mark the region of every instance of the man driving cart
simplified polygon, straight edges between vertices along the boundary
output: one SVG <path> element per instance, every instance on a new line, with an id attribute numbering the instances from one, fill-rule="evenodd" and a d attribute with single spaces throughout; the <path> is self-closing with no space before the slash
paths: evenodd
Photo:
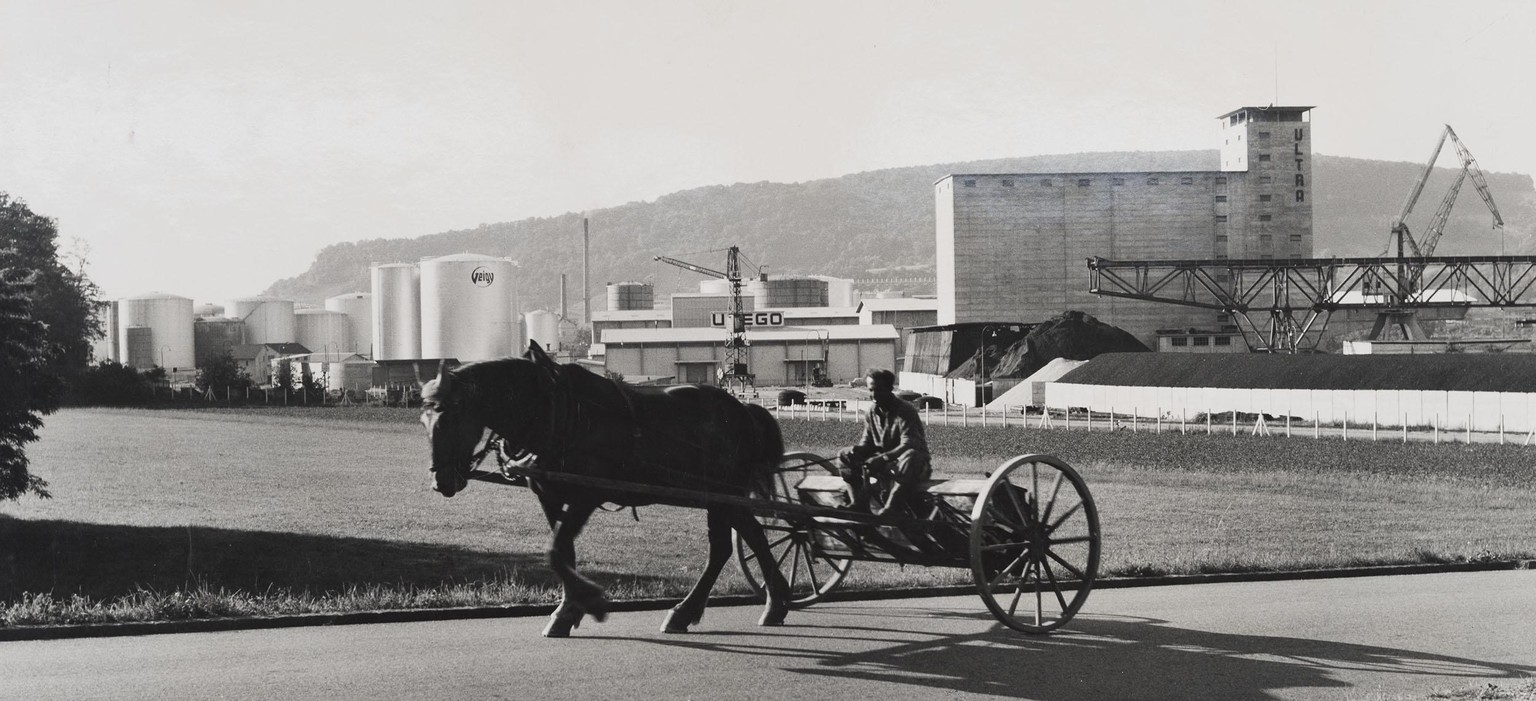
<path id="1" fill-rule="evenodd" d="M 915 485 L 931 476 L 931 460 L 921 419 L 915 407 L 894 395 L 895 375 L 888 369 L 871 369 L 865 378 L 874 401 L 867 414 L 863 435 L 857 444 L 840 452 L 838 457 L 840 474 L 850 487 L 851 508 L 879 515 L 901 507 L 915 491 Z M 877 503 L 873 505 L 868 502 L 873 498 Z"/>

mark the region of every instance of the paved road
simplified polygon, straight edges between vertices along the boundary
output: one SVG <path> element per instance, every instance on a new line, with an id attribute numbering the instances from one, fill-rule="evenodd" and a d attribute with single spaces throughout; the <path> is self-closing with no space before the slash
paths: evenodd
<path id="1" fill-rule="evenodd" d="M 605 624 L 588 624 L 569 640 L 540 639 L 541 619 L 499 619 L 73 640 L 0 643 L 0 699 L 175 698 L 367 699 L 412 698 L 602 699 L 609 698 L 915 699 L 1005 697 L 1036 699 L 1425 699 L 1432 691 L 1464 688 L 1487 682 L 1513 686 L 1536 674 L 1536 572 L 1517 571 L 1100 590 L 1066 633 L 1031 638 L 997 626 L 974 597 L 826 604 L 793 614 L 783 629 L 756 628 L 756 607 L 712 608 L 699 632 L 682 637 L 659 634 L 661 612 L 618 613 Z"/>

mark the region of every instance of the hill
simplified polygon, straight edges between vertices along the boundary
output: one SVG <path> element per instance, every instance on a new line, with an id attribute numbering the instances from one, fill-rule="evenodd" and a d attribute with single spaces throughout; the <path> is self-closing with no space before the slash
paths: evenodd
<path id="1" fill-rule="evenodd" d="M 769 273 L 830 275 L 858 279 L 932 277 L 934 257 L 933 182 L 951 173 L 1077 172 L 1216 170 L 1219 155 L 1215 150 L 1089 153 L 1013 158 L 888 169 L 791 184 L 766 182 L 703 187 L 589 212 L 594 309 L 603 309 L 603 283 L 632 280 L 653 281 L 658 296 L 695 288 L 701 276 L 652 261 L 656 254 L 672 255 L 716 269 L 724 266 L 724 253 L 697 253 L 737 245 L 753 263 L 768 266 Z M 308 303 L 346 292 L 369 290 L 370 263 L 407 262 L 450 253 L 475 252 L 520 260 L 527 274 L 518 283 L 523 309 L 555 308 L 559 297 L 559 274 L 565 271 L 571 311 L 580 313 L 581 213 L 563 215 L 492 224 L 409 239 L 376 239 L 326 246 L 304 274 L 272 283 L 265 293 Z M 1418 164 L 1317 156 L 1313 168 L 1315 251 L 1318 256 L 1376 255 L 1385 249 L 1388 227 L 1422 167 Z M 1536 253 L 1536 190 L 1529 175 L 1490 174 L 1487 181 L 1507 223 L 1503 237 L 1489 232 L 1490 217 L 1469 185 L 1464 188 L 1438 252 L 1448 255 Z M 1427 219 L 1450 182 L 1451 171 L 1436 172 L 1410 220 L 1410 227 Z M 875 285 L 931 293 L 931 282 Z"/>

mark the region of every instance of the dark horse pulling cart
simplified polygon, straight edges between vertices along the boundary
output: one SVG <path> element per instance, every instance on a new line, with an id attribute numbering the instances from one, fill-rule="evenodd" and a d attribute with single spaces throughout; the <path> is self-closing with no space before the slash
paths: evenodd
<path id="1" fill-rule="evenodd" d="M 789 610 L 811 604 L 836 588 L 855 560 L 969 568 L 984 603 L 998 620 L 1016 630 L 1042 634 L 1066 624 L 1081 608 L 1097 575 L 1100 541 L 1097 511 L 1084 481 L 1070 466 L 1048 455 L 1024 455 L 1005 462 L 984 479 L 930 481 L 922 485 L 907 513 L 876 516 L 848 510 L 844 484 L 829 461 L 808 453 L 785 454 L 776 419 L 763 407 L 741 403 L 716 386 L 636 388 L 607 380 L 578 367 L 556 364 L 534 345 L 526 357 L 474 363 L 440 374 L 423 388 L 423 422 L 430 436 L 435 489 L 450 497 L 473 480 L 528 485 L 538 497 L 553 533 L 548 562 L 563 584 L 563 597 L 544 632 L 547 637 L 565 637 L 587 614 L 601 621 L 610 607 L 600 588 L 575 570 L 574 540 L 594 510 L 607 503 L 631 506 L 662 503 L 698 507 L 708 512 L 709 559 L 700 578 L 685 599 L 669 612 L 662 630 L 683 633 L 701 618 L 711 589 L 733 549 L 749 584 L 767 596 L 761 625 L 781 625 Z M 483 457 L 502 454 L 500 470 L 477 470 Z M 487 429 L 500 442 L 481 441 Z"/>

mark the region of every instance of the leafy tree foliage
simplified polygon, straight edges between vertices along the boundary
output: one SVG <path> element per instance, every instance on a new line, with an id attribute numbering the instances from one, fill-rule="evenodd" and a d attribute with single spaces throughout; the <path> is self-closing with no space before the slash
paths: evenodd
<path id="1" fill-rule="evenodd" d="M 253 381 L 249 374 L 238 365 L 230 352 L 227 351 L 220 355 L 209 359 L 197 373 L 196 385 L 199 390 L 206 391 L 212 388 L 217 390 L 233 388 L 237 390 L 243 390 L 253 385 Z"/>
<path id="2" fill-rule="evenodd" d="M 56 411 L 64 398 L 67 382 L 85 367 L 90 356 L 90 341 L 101 333 L 92 311 L 96 289 L 83 274 L 71 271 L 59 261 L 55 222 L 32 212 L 24 203 L 0 192 L 0 500 L 13 500 L 28 492 L 47 497 L 46 482 L 30 473 L 24 445 L 37 439 L 36 430 L 42 426 L 42 416 Z"/>
<path id="3" fill-rule="evenodd" d="M 153 370 L 141 372 L 112 360 L 106 360 L 79 373 L 71 383 L 68 403 L 77 406 L 125 406 L 145 404 L 152 400 L 152 389 L 155 384 L 148 374 Z M 163 369 L 160 375 L 163 381 Z"/>

